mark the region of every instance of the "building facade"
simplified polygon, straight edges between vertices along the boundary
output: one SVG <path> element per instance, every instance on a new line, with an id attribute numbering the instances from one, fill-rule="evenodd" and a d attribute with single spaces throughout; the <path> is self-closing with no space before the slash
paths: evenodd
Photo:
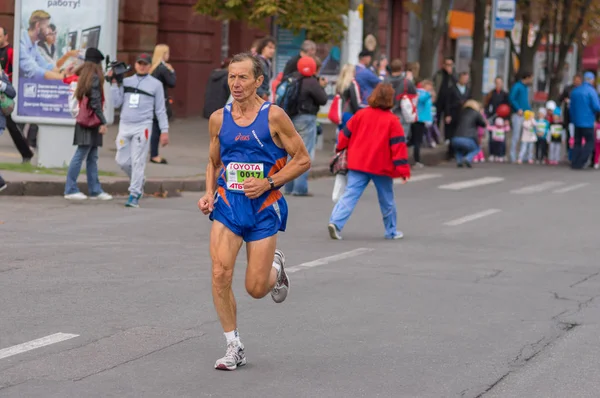
<path id="1" fill-rule="evenodd" d="M 232 21 L 225 24 L 197 14 L 192 10 L 196 0 L 120 0 L 118 50 L 117 58 L 132 64 L 139 52 L 151 52 L 156 44 L 163 43 L 169 45 L 171 54 L 170 62 L 177 71 L 177 86 L 171 93 L 174 103 L 175 114 L 180 117 L 201 115 L 204 101 L 204 89 L 210 72 L 219 66 L 225 51 L 229 55 L 248 50 L 253 41 L 270 33 L 272 27 L 268 22 L 264 31 L 248 27 L 245 23 Z M 403 6 L 404 0 L 385 0 L 379 2 L 377 39 L 381 50 L 391 58 L 399 57 L 406 62 L 409 25 L 409 17 Z M 10 36 L 10 41 L 15 42 L 12 36 L 14 23 L 14 1 L 0 1 L 0 25 L 6 29 Z M 324 45 L 319 47 L 323 51 L 327 51 Z"/>

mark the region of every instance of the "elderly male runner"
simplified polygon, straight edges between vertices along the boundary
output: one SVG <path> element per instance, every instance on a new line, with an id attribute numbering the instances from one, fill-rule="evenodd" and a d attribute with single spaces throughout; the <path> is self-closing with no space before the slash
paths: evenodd
<path id="1" fill-rule="evenodd" d="M 213 223 L 210 236 L 210 253 L 212 261 L 212 289 L 214 304 L 227 340 L 226 355 L 215 363 L 215 369 L 232 370 L 246 364 L 246 356 L 237 330 L 236 315 L 236 302 L 231 288 L 234 265 L 243 240 L 246 244 L 248 261 L 245 282 L 247 292 L 254 298 L 262 298 L 270 292 L 274 302 L 279 303 L 285 301 L 289 288 L 289 280 L 284 269 L 285 258 L 281 250 L 276 250 L 277 232 L 285 230 L 287 218 L 287 204 L 278 188 L 298 177 L 310 168 L 310 158 L 301 138 L 287 115 L 282 109 L 263 100 L 256 93 L 263 80 L 262 64 L 250 54 L 239 54 L 234 56 L 229 66 L 228 82 L 234 102 L 214 112 L 209 119 L 210 145 L 206 177 L 207 191 L 197 205 L 204 214 L 209 214 Z M 289 153 L 291 161 L 285 164 Z"/>

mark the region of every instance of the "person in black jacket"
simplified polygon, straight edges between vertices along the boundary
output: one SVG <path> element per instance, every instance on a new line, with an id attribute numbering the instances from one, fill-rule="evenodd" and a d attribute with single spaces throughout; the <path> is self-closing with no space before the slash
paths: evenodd
<path id="1" fill-rule="evenodd" d="M 209 119 L 212 113 L 226 105 L 231 94 L 228 82 L 228 66 L 230 62 L 230 58 L 226 58 L 221 64 L 219 68 L 212 70 L 207 82 L 205 92 L 205 100 L 203 110 L 203 117 Z"/>
<path id="2" fill-rule="evenodd" d="M 503 104 L 510 105 L 509 100 L 509 96 L 508 92 L 504 88 L 504 83 L 502 77 L 496 77 L 495 82 L 495 88 L 487 94 L 484 100 L 484 111 L 486 116 L 488 120 L 492 120 L 493 117 L 496 113 L 498 107 Z M 489 148 L 488 148 L 490 155 L 493 153 L 492 148 L 495 144 L 492 138 L 492 134 L 490 131 L 488 135 Z"/>
<path id="3" fill-rule="evenodd" d="M 78 190 L 77 181 L 84 159 L 86 163 L 88 191 L 91 199 L 111 200 L 112 196 L 102 190 L 98 176 L 98 149 L 103 143 L 103 136 L 107 131 L 107 122 L 103 112 L 104 93 L 103 91 L 104 75 L 101 64 L 104 58 L 101 52 L 95 48 L 87 48 L 84 63 L 76 72 L 77 78 L 77 87 L 74 94 L 80 105 L 79 113 L 84 112 L 82 108 L 84 97 L 88 99 L 88 107 L 92 109 L 102 125 L 98 127 L 85 127 L 76 122 L 75 127 L 73 144 L 78 147 L 69 165 L 65 189 L 65 199 L 72 200 L 84 200 L 89 198 Z"/>
<path id="4" fill-rule="evenodd" d="M 313 57 L 316 55 L 317 47 L 315 42 L 310 40 L 305 40 L 301 45 L 299 54 L 289 59 L 284 68 L 282 80 L 286 79 L 291 74 L 298 71 L 297 64 L 300 59 L 305 56 Z"/>
<path id="5" fill-rule="evenodd" d="M 497 77 L 495 80 L 495 88 L 487 94 L 484 101 L 485 113 L 488 119 L 492 117 L 496 112 L 497 108 L 502 104 L 510 105 L 509 102 L 509 96 L 508 92 L 504 88 L 504 83 L 502 77 Z"/>
<path id="6" fill-rule="evenodd" d="M 471 90 L 468 84 L 469 80 L 469 76 L 468 72 L 461 72 L 456 83 L 450 87 L 446 95 L 444 115 L 445 121 L 445 134 L 446 140 L 451 140 L 454 136 L 459 123 L 462 109 L 467 100 L 471 99 Z M 449 144 L 447 156 L 448 160 L 453 159 L 453 146 Z"/>
<path id="7" fill-rule="evenodd" d="M 303 57 L 298 62 L 297 68 L 299 72 L 296 72 L 301 80 L 298 101 L 298 113 L 292 117 L 292 121 L 296 129 L 302 138 L 311 158 L 314 159 L 314 154 L 317 135 L 317 115 L 321 106 L 326 104 L 328 100 L 328 96 L 324 89 L 328 81 L 324 78 L 317 78 L 318 69 L 317 60 L 311 57 Z M 309 170 L 299 177 L 285 185 L 285 193 L 297 196 L 311 196 L 308 191 L 308 178 Z"/>
<path id="8" fill-rule="evenodd" d="M 176 86 L 176 74 L 174 68 L 168 63 L 170 55 L 169 48 L 166 44 L 157 44 L 154 50 L 152 61 L 152 66 L 149 73 L 163 84 L 166 111 L 169 121 L 172 117 L 172 112 L 171 99 L 168 94 L 168 89 Z M 154 117 L 153 126 L 150 143 L 150 162 L 158 164 L 167 164 L 167 160 L 159 156 L 160 130 L 157 117 Z"/>
<path id="9" fill-rule="evenodd" d="M 487 124 L 482 114 L 481 104 L 474 100 L 467 100 L 463 106 L 458 124 L 451 142 L 456 158 L 457 166 L 462 167 L 465 165 L 470 168 L 472 167 L 473 158 L 481 151 L 478 142 L 478 127 L 486 128 Z"/>

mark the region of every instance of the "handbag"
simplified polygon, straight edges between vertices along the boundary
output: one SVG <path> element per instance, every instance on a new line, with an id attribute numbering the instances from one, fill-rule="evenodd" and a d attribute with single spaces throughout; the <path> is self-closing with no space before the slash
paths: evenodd
<path id="1" fill-rule="evenodd" d="M 85 95 L 80 102 L 79 111 L 76 118 L 76 122 L 83 127 L 92 128 L 99 127 L 102 123 L 101 121 L 93 109 L 89 105 L 89 98 Z"/>
<path id="2" fill-rule="evenodd" d="M 342 175 L 346 175 L 348 171 L 347 152 L 346 148 L 345 149 L 335 154 L 335 156 L 331 159 L 330 164 L 330 172 L 335 175 L 341 174 Z"/>
<path id="3" fill-rule="evenodd" d="M 14 100 L 10 98 L 4 93 L 0 93 L 0 109 L 3 115 L 6 116 L 10 116 L 14 109 Z"/>

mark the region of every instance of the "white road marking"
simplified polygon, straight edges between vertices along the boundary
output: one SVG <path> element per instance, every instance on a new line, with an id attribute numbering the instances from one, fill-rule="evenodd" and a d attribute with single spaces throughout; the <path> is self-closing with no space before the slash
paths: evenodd
<path id="1" fill-rule="evenodd" d="M 511 193 L 516 194 L 526 194 L 537 193 L 545 191 L 559 186 L 564 184 L 562 182 L 554 181 L 547 181 L 542 183 L 525 187 L 511 191 Z"/>
<path id="2" fill-rule="evenodd" d="M 21 344 L 6 348 L 0 350 L 0 359 L 2 359 L 19 354 L 35 349 L 57 343 L 74 338 L 80 336 L 75 334 L 57 333 L 52 335 L 47 336 Z"/>
<path id="3" fill-rule="evenodd" d="M 579 183 L 581 184 L 577 184 L 569 186 L 567 186 L 556 190 L 552 193 L 560 194 L 568 192 L 582 188 L 589 185 L 589 183 Z"/>
<path id="4" fill-rule="evenodd" d="M 306 269 L 320 266 L 328 264 L 334 262 L 354 257 L 373 251 L 375 249 L 367 248 L 359 248 L 354 250 L 337 254 L 308 262 L 287 268 L 285 268 L 286 273 L 294 273 Z"/>
<path id="5" fill-rule="evenodd" d="M 473 214 L 447 222 L 443 225 L 450 226 L 456 226 L 472 221 L 485 217 L 495 214 L 501 211 L 500 209 L 489 209 L 475 214 Z"/>
<path id="6" fill-rule="evenodd" d="M 419 174 L 410 178 L 408 182 L 409 183 L 428 180 L 442 177 L 442 175 L 440 174 Z M 399 179 L 394 179 L 394 184 L 401 184 L 403 180 Z"/>
<path id="7" fill-rule="evenodd" d="M 474 179 L 443 185 L 439 186 L 440 189 L 453 190 L 459 190 L 466 189 L 489 184 L 498 183 L 504 181 L 504 178 L 500 177 L 484 177 L 482 178 Z"/>

